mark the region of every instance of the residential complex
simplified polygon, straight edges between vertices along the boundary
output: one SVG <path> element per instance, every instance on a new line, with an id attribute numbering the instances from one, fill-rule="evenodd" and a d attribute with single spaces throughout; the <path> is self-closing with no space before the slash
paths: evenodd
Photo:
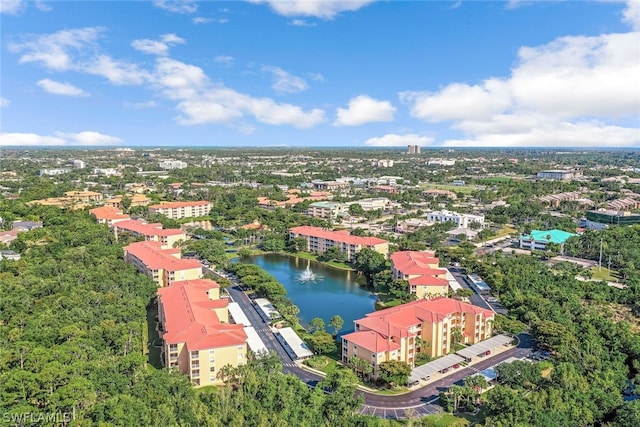
<path id="1" fill-rule="evenodd" d="M 328 248 L 336 246 L 345 254 L 348 261 L 353 261 L 356 255 L 361 249 L 366 247 L 374 250 L 386 256 L 388 255 L 389 241 L 375 237 L 363 237 L 350 235 L 347 230 L 335 231 L 326 230 L 322 228 L 309 226 L 292 227 L 289 231 L 290 238 L 295 238 L 300 237 L 306 239 L 306 251 L 317 253 L 324 253 Z"/>
<path id="2" fill-rule="evenodd" d="M 209 214 L 213 206 L 211 202 L 205 201 L 191 201 L 187 202 L 168 202 L 149 206 L 149 213 L 157 213 L 165 216 L 171 219 L 177 219 L 193 217 L 202 217 Z"/>
<path id="3" fill-rule="evenodd" d="M 491 337 L 494 312 L 453 299 L 441 297 L 429 300 L 419 300 L 371 313 L 354 322 L 355 332 L 342 336 L 342 361 L 347 363 L 351 357 L 356 356 L 372 363 L 376 376 L 380 363 L 391 360 L 403 361 L 413 367 L 418 350 L 432 357 L 439 357 L 449 353 L 453 348 L 456 341 L 465 344 L 474 344 Z"/>
<path id="4" fill-rule="evenodd" d="M 202 278 L 202 265 L 199 260 L 191 259 L 181 259 L 181 252 L 179 248 L 166 248 L 162 243 L 154 241 L 146 241 L 133 243 L 123 248 L 124 252 L 125 261 L 133 264 L 139 271 L 153 279 L 159 287 L 163 287 L 168 286 L 177 281 L 192 280 Z"/>
<path id="5" fill-rule="evenodd" d="M 469 228 L 471 223 L 475 222 L 481 225 L 484 224 L 485 219 L 483 215 L 460 214 L 452 211 L 443 210 L 441 211 L 435 211 L 427 213 L 425 216 L 427 220 L 433 223 L 445 222 L 450 221 L 454 222 L 458 227 L 465 228 Z"/>
<path id="6" fill-rule="evenodd" d="M 151 203 L 151 199 L 146 196 L 142 194 L 132 194 L 132 195 L 125 196 L 129 198 L 131 207 L 140 206 L 146 206 Z M 115 197 L 108 199 L 104 201 L 104 206 L 109 206 L 114 207 L 119 209 L 123 208 L 122 204 L 122 200 L 124 196 L 115 196 Z"/>
<path id="7" fill-rule="evenodd" d="M 344 215 L 349 212 L 348 211 L 347 207 L 342 203 L 326 201 L 327 202 L 315 202 L 310 204 L 307 211 L 307 214 L 313 217 L 320 218 L 330 218 L 334 219 Z"/>
<path id="8" fill-rule="evenodd" d="M 127 220 L 123 221 L 119 221 L 113 224 L 113 228 L 117 239 L 122 233 L 126 232 L 136 237 L 141 237 L 148 241 L 160 242 L 164 246 L 168 248 L 174 248 L 177 242 L 187 240 L 188 238 L 185 231 L 178 229 L 163 229 L 162 224 L 158 223 L 154 223 L 148 224 L 144 222 L 136 220 Z"/>
<path id="9" fill-rule="evenodd" d="M 438 296 L 446 296 L 449 289 L 449 281 L 447 275 L 448 271 L 444 268 L 439 268 L 439 260 L 433 252 L 421 251 L 399 251 L 394 253 L 390 256 L 393 280 L 403 279 L 408 281 L 410 292 L 420 298 L 432 298 Z"/>
<path id="10" fill-rule="evenodd" d="M 170 286 L 158 290 L 158 314 L 161 326 L 161 337 L 164 342 L 163 355 L 165 366 L 189 376 L 193 386 L 202 386 L 222 383 L 222 377 L 218 374 L 225 365 L 236 367 L 247 363 L 247 335 L 242 324 L 229 324 L 229 299 L 220 299 L 219 284 L 206 278 L 197 280 L 177 281 Z"/>
<path id="11" fill-rule="evenodd" d="M 119 209 L 114 207 L 108 206 L 104 206 L 96 208 L 89 210 L 90 214 L 95 218 L 98 223 L 107 225 L 110 227 L 119 222 L 130 220 L 130 216 L 124 213 Z"/>
<path id="12" fill-rule="evenodd" d="M 538 179 L 565 180 L 569 180 L 580 177 L 582 176 L 582 172 L 576 169 L 577 170 L 549 170 L 539 171 L 536 175 Z"/>

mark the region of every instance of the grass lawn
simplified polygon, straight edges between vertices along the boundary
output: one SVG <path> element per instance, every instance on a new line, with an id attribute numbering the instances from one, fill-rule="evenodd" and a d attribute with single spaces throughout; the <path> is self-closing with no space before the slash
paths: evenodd
<path id="1" fill-rule="evenodd" d="M 385 293 L 377 293 L 378 300 L 376 302 L 376 309 L 382 309 L 396 306 L 402 304 L 402 302 L 400 299 Z"/>
<path id="2" fill-rule="evenodd" d="M 157 305 L 150 305 L 147 310 L 147 321 L 145 347 L 144 353 L 148 355 L 148 364 L 158 369 L 162 369 L 161 356 L 161 347 L 160 349 L 161 340 L 158 333 L 155 328 L 156 323 L 157 309 Z"/>
<path id="3" fill-rule="evenodd" d="M 460 186 L 441 184 L 422 184 L 421 186 L 424 190 L 433 189 L 446 190 L 451 191 L 456 193 L 460 192 L 466 194 L 470 194 L 477 189 L 475 186 Z"/>
<path id="4" fill-rule="evenodd" d="M 328 265 L 334 268 L 345 270 L 355 271 L 350 265 L 345 263 L 333 261 L 329 261 L 325 262 L 321 261 L 318 261 L 316 254 L 305 252 L 297 252 L 294 254 L 286 252 L 282 252 L 281 254 L 287 255 L 299 258 L 313 261 L 318 262 L 322 264 Z"/>
<path id="5" fill-rule="evenodd" d="M 610 270 L 604 267 L 601 268 L 597 266 L 592 266 L 590 270 L 592 274 L 592 278 L 598 280 L 602 280 L 615 282 L 619 280 L 618 272 L 614 270 Z"/>
<path id="6" fill-rule="evenodd" d="M 429 421 L 427 425 L 434 427 L 462 427 L 469 426 L 473 422 L 462 415 L 456 416 L 446 413 L 434 415 L 429 415 L 423 418 Z"/>

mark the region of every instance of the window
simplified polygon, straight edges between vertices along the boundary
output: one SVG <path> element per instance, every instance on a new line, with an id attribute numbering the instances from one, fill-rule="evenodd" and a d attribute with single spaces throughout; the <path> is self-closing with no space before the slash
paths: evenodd
<path id="1" fill-rule="evenodd" d="M 171 352 L 176 352 L 178 349 L 178 345 L 176 344 L 171 344 L 170 343 L 169 348 Z"/>
<path id="2" fill-rule="evenodd" d="M 192 351 L 191 354 L 191 359 L 199 359 L 199 351 Z"/>
<path id="3" fill-rule="evenodd" d="M 211 366 L 213 367 L 210 367 L 210 371 L 211 373 L 215 372 L 215 367 Z"/>

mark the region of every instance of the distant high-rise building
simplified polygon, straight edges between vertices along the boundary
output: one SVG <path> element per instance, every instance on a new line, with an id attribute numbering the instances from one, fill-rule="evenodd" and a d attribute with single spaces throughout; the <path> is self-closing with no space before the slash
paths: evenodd
<path id="1" fill-rule="evenodd" d="M 417 145 L 408 145 L 408 154 L 420 154 L 421 152 L 421 146 Z"/>
<path id="2" fill-rule="evenodd" d="M 86 167 L 86 163 L 84 161 L 80 160 L 73 160 L 73 167 L 76 169 L 83 169 Z"/>

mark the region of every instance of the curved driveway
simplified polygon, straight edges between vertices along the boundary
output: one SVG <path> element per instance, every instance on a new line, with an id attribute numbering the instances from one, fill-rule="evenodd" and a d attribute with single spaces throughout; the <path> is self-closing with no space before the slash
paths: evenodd
<path id="1" fill-rule="evenodd" d="M 442 408 L 434 403 L 438 400 L 439 393 L 467 376 L 492 366 L 510 357 L 524 357 L 531 353 L 532 341 L 528 334 L 519 334 L 520 344 L 516 347 L 508 350 L 468 367 L 460 369 L 446 377 L 420 388 L 401 395 L 378 395 L 358 389 L 356 393 L 364 397 L 364 403 L 359 412 L 362 414 L 373 415 L 385 418 L 404 418 L 410 416 L 420 416 L 441 412 Z M 269 325 L 264 322 L 247 296 L 238 286 L 226 288 L 232 299 L 241 306 L 247 317 L 267 348 L 274 351 L 280 358 L 283 364 L 283 372 L 294 375 L 309 386 L 313 387 L 324 377 L 299 367 L 291 356 L 275 337 Z"/>

